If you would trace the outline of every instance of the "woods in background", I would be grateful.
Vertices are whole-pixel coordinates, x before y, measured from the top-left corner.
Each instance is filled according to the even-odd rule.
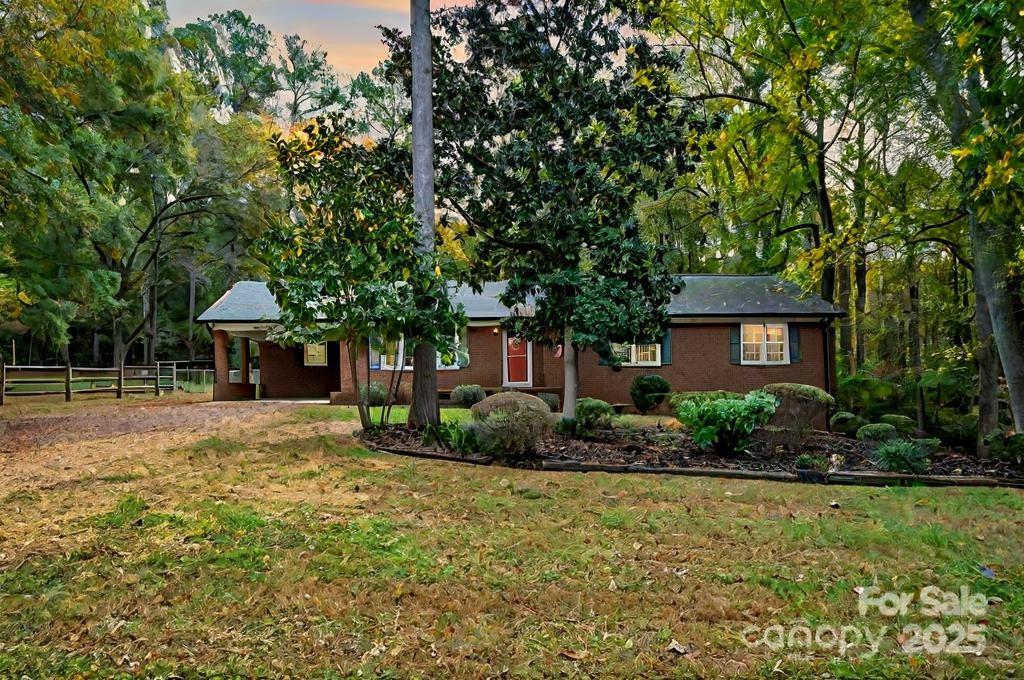
[[[434,19],[439,157],[438,192],[447,215],[439,231],[440,251],[452,253],[459,279],[515,275],[526,287],[551,275],[519,240],[569,256],[558,244],[557,207],[577,205],[570,224],[595,261],[614,260],[624,240],[600,230],[599,202],[555,197],[556,188],[627,197],[636,217],[615,222],[662,254],[670,272],[780,273],[850,311],[836,333],[840,402],[850,410],[913,415],[920,428],[972,447],[993,431],[1024,428],[1024,336],[1022,332],[1024,165],[1024,17],[1014,2],[931,1],[693,0],[609,1],[600,12],[570,11],[573,3],[483,0],[472,9],[444,8]],[[343,85],[322,53],[294,34],[280,40],[239,10],[167,30],[164,8],[131,0],[97,3],[12,1],[0,11],[0,339],[34,347],[38,358],[77,358],[82,363],[203,355],[209,339],[188,320],[235,281],[267,274],[248,246],[266,232],[288,228],[290,205],[269,139],[272,133],[331,111],[344,110],[353,133],[408,145],[408,88],[401,33],[385,32],[396,59]],[[609,133],[610,112],[567,95],[585,86],[601,93],[612,80],[636,102],[649,95],[634,125]],[[610,51],[607,18],[643,28],[644,42],[626,57],[591,70],[573,68]],[[672,150],[635,176],[621,172],[642,122],[674,139],[658,137],[644,148]],[[498,137],[528,128],[519,156],[505,159],[477,129]],[[577,159],[613,158],[605,179],[563,162],[572,151]],[[468,64],[459,48],[471,38],[486,53]],[[668,110],[685,112],[685,125],[660,125]]]

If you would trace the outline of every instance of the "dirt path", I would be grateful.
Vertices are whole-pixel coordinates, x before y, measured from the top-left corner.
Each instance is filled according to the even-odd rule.
[[[287,413],[301,407],[301,403],[261,402],[229,402],[189,401],[174,397],[164,399],[110,404],[108,400],[75,406],[75,410],[64,413],[31,414],[19,415],[0,421],[0,454],[17,454],[60,443],[74,443],[134,434],[148,434],[164,430],[198,429],[207,428],[228,419],[243,419],[258,415]]]

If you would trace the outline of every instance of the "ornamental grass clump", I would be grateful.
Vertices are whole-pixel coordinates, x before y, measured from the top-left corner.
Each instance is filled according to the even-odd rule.
[[[926,472],[930,464],[930,460],[926,451],[913,442],[898,440],[892,440],[880,444],[874,451],[871,457],[873,462],[878,469],[883,471],[908,474],[922,474]]]
[[[757,428],[765,425],[776,412],[777,397],[760,390],[751,392],[741,399],[691,400],[681,401],[677,408],[677,418],[691,429],[693,441],[703,449],[712,448],[721,455],[733,455],[744,450],[750,443],[750,436]]]

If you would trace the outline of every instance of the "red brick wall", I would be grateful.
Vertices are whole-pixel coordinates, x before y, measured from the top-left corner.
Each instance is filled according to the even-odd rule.
[[[259,342],[259,353],[261,396],[269,398],[328,398],[331,392],[340,390],[341,370],[341,355],[338,342],[327,342],[328,366],[304,366],[302,346],[292,347],[283,347],[271,342]]]
[[[230,382],[230,368],[229,359],[230,343],[234,341],[225,331],[217,330],[213,332],[214,348],[214,358],[215,376],[213,400],[218,401],[247,400],[255,398],[255,385]]]
[[[630,403],[629,386],[637,374],[657,373],[665,377],[675,391],[722,390],[745,392],[773,382],[799,382],[827,388],[821,328],[813,324],[800,324],[801,361],[785,366],[760,367],[730,364],[730,324],[676,325],[672,330],[672,363],[663,367],[623,368],[617,371],[601,365],[595,352],[586,351],[579,354],[580,395],[599,398],[612,403]],[[354,404],[346,347],[337,343],[329,343],[329,367],[303,367],[300,348],[283,348],[272,343],[260,343],[261,393],[267,397],[326,397],[332,392],[338,392],[337,402]],[[491,389],[502,385],[502,333],[494,333],[494,327],[470,327],[467,335],[471,360],[468,368],[438,371],[438,386],[448,390],[460,384],[478,384]],[[563,375],[562,362],[551,349],[534,344],[534,387],[561,393]],[[215,335],[215,357],[219,377],[221,366],[227,367],[226,345],[222,357],[217,340],[219,330]],[[412,372],[405,372],[399,393],[406,402],[411,390]],[[392,371],[372,370],[369,378],[389,385]],[[365,383],[367,377],[365,351],[361,351],[357,366],[361,381]]]
[[[812,324],[800,324],[801,361],[784,366],[751,366],[730,364],[730,324],[715,325],[681,325],[672,327],[672,364],[658,368],[622,368],[616,372],[611,367],[599,365],[596,352],[584,352],[579,355],[580,395],[599,398],[612,403],[631,403],[629,387],[636,374],[659,373],[668,380],[674,391],[698,391],[721,390],[745,392],[776,382],[796,382],[826,388],[821,328]]]

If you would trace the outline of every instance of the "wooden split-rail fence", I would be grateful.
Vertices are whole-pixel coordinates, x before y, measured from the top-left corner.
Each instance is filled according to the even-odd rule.
[[[7,365],[0,361],[0,406],[9,398],[27,396],[64,395],[65,401],[70,402],[75,394],[116,394],[117,398],[122,398],[125,393],[152,393],[158,396],[164,391],[173,391],[177,389],[177,362],[158,362],[154,365],[126,365],[110,368],[59,366],[23,366]]]

